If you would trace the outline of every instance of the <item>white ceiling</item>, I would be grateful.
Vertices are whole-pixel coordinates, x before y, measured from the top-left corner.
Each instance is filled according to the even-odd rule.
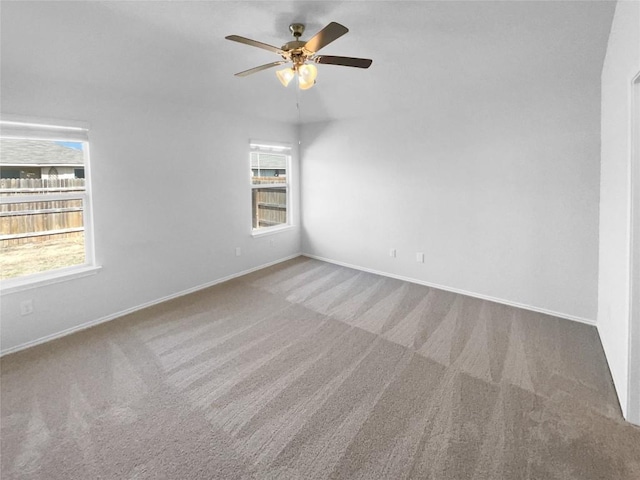
[[[464,95],[502,95],[508,84],[530,85],[531,91],[543,89],[548,82],[598,83],[615,3],[610,1],[468,2],[308,2],[304,1],[216,2],[149,1],[125,2],[1,2],[2,75],[27,75],[143,95],[247,115],[257,115],[275,119],[307,122],[375,115],[401,115],[406,109],[427,108],[434,102],[456,102]],[[279,59],[270,52],[224,40],[225,35],[236,34],[278,46],[291,39],[287,26],[294,21],[307,24],[306,40],[332,20],[347,26],[351,31],[321,51],[325,54],[372,58],[375,62],[366,70],[320,64],[317,85],[306,93],[282,87],[270,69],[245,78],[234,78],[233,73]],[[300,111],[295,110],[299,94]]]

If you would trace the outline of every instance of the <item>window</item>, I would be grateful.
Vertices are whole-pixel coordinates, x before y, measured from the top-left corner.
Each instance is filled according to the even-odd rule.
[[[289,186],[291,150],[289,146],[283,145],[256,143],[250,143],[250,159],[252,202],[252,228],[254,233],[264,232],[279,229],[290,224],[290,190]]]
[[[23,284],[50,278],[53,274],[62,275],[75,273],[94,264],[91,225],[91,199],[88,181],[83,175],[88,169],[88,142],[87,129],[79,126],[61,126],[41,122],[7,121],[4,116],[0,126],[0,275],[3,289],[19,282]]]

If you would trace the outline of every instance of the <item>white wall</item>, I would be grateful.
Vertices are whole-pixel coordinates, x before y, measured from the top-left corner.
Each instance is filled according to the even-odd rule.
[[[619,1],[617,5],[602,73],[602,138],[600,212],[599,289],[598,327],[624,415],[628,413],[627,396],[628,391],[629,289],[629,169],[631,146],[631,82],[640,70],[640,3],[633,1]]]
[[[306,125],[302,129],[303,251],[308,254],[526,306],[585,321],[595,322],[597,303],[600,86],[597,72],[590,77],[564,78],[541,71],[538,77],[502,78],[499,68],[489,82],[451,78],[455,84],[464,84],[464,89],[442,91],[404,79],[412,73],[407,70],[397,90],[384,92],[392,104],[394,97],[412,105],[364,118]],[[425,252],[425,264],[415,263],[416,252]],[[389,258],[389,248],[397,248],[397,259]]]
[[[207,108],[172,102],[167,98],[153,98],[68,84],[63,86],[52,80],[5,69],[2,73],[2,108],[4,113],[84,121],[90,124],[91,166],[97,263],[103,267],[97,275],[2,296],[2,351],[190,289],[300,252],[299,227],[280,234],[259,238],[251,238],[251,205],[249,185],[249,138],[296,143],[297,127],[287,124],[241,117]],[[33,298],[35,313],[20,317],[19,303]],[[236,246],[242,247],[243,255],[237,258],[233,252]],[[294,177],[298,167],[297,153],[294,149]],[[299,226],[299,213],[293,222]]]

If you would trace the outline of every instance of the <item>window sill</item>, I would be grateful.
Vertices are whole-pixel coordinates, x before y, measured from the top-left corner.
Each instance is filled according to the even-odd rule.
[[[294,229],[294,225],[287,225],[283,226],[280,226],[264,228],[257,230],[252,230],[251,236],[258,237],[270,235],[275,234]]]
[[[99,266],[75,266],[44,273],[35,274],[21,278],[10,279],[4,280],[0,282],[0,295],[10,294],[22,291],[41,287],[57,283],[65,282],[71,280],[88,276],[95,275],[103,267]]]

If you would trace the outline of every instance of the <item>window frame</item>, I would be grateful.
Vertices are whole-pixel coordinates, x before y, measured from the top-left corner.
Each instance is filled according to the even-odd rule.
[[[83,207],[83,224],[85,260],[83,264],[68,266],[0,280],[0,295],[7,294],[95,274],[102,267],[96,266],[95,252],[90,155],[89,125],[83,122],[15,116],[2,114],[0,121],[0,138],[57,141],[71,141],[83,144],[83,159],[85,175],[85,190],[80,192],[35,193],[16,197],[0,197],[0,204],[15,204],[19,203],[68,200],[81,200]]]
[[[248,157],[249,161],[249,184],[250,220],[249,224],[251,235],[257,237],[282,232],[293,228],[292,183],[292,145],[286,142],[279,142],[259,141],[251,140],[249,143],[249,153]],[[285,188],[286,194],[286,223],[267,227],[253,228],[253,191],[261,188]],[[281,154],[285,156],[286,160],[286,179],[284,183],[264,184],[254,184],[252,178],[251,153],[277,154]]]

